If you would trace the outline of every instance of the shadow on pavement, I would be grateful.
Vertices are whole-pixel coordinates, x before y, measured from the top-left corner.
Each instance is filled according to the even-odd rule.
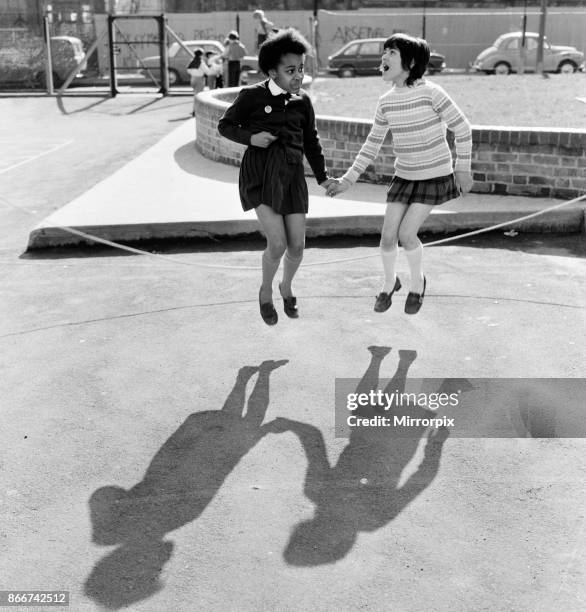
[[[349,439],[336,464],[330,467],[322,434],[314,426],[286,419],[277,419],[279,429],[295,433],[300,439],[308,460],[305,484],[305,494],[316,506],[313,518],[300,523],[294,528],[284,553],[285,562],[295,566],[314,566],[335,562],[343,558],[352,548],[360,532],[372,532],[383,527],[391,521],[431,483],[438,471],[443,444],[449,435],[447,428],[441,427],[427,437],[424,458],[415,473],[400,487],[399,482],[402,472],[414,456],[426,430],[425,426],[404,428],[391,434],[386,427],[353,427]],[[378,390],[380,366],[391,348],[382,346],[370,346],[371,362],[356,389],[356,393],[367,393]],[[389,411],[370,405],[354,411],[355,416],[369,418],[382,414],[389,417],[406,415],[416,418],[429,417],[433,412],[412,404],[395,408]],[[400,350],[397,371],[383,392],[404,392],[408,370],[416,357],[416,351]]]
[[[104,97],[96,101],[92,102],[86,106],[70,111],[68,111],[65,107],[64,101],[62,96],[57,96],[56,100],[58,107],[60,111],[63,115],[69,115],[83,112],[102,104],[106,102],[109,98]]]
[[[240,369],[234,386],[221,410],[192,413],[155,455],[143,479],[128,491],[115,485],[101,487],[93,493],[89,501],[93,542],[103,546],[119,546],[115,550],[98,562],[85,583],[85,595],[109,609],[119,609],[148,598],[163,588],[160,578],[161,571],[172,555],[174,543],[164,539],[166,534],[197,519],[205,509],[234,467],[266,434],[274,430],[274,421],[262,426],[269,403],[269,378],[272,371],[286,364],[287,360],[265,361],[258,366],[245,366]],[[257,379],[244,410],[247,384],[256,373]]]
[[[160,111],[170,107],[179,106],[184,107],[190,104],[190,100],[174,103],[170,103],[168,99],[162,98],[156,94],[132,94],[128,96],[118,96],[113,99],[108,91],[101,93],[95,93],[84,96],[94,100],[83,106],[79,106],[80,101],[85,101],[83,97],[68,95],[59,95],[55,97],[59,111],[64,115],[70,115],[87,112],[91,113],[97,107],[102,106],[100,114],[116,116],[122,116]],[[175,121],[191,119],[191,115],[183,115],[179,117],[168,121]],[[71,109],[66,108],[66,103]]]
[[[225,183],[234,184],[234,188],[236,195],[238,188],[235,178],[237,182],[237,172],[235,166],[226,164],[220,164],[200,155],[194,155],[195,149],[195,141],[191,141],[177,149],[174,153],[174,160],[183,171],[194,176],[211,179]]]

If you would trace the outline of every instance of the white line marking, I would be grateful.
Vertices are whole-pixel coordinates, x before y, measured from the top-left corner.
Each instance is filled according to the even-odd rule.
[[[74,140],[69,140],[48,150],[26,159],[25,160],[12,165],[7,168],[0,170],[0,174],[3,174],[22,165],[35,160],[45,155],[49,154],[70,144],[74,142]]]

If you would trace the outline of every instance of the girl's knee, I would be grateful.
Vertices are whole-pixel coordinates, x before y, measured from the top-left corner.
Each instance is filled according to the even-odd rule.
[[[292,259],[298,259],[302,257],[304,252],[305,245],[304,240],[300,242],[295,242],[287,244],[287,252]]]
[[[390,236],[386,236],[382,235],[380,241],[379,246],[382,251],[387,252],[395,250],[398,246],[398,241],[395,235]]]
[[[267,249],[269,256],[273,259],[280,259],[283,255],[287,249],[287,245],[285,240],[273,240],[267,242]]]
[[[410,250],[416,248],[420,242],[417,234],[418,233],[403,229],[399,229],[399,240],[403,248]]]

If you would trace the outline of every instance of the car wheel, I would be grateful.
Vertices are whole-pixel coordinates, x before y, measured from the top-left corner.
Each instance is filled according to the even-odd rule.
[[[340,68],[339,72],[339,76],[342,78],[352,78],[356,76],[356,73],[354,67],[350,66],[344,66]]]
[[[169,69],[168,72],[168,78],[169,86],[171,86],[176,85],[180,83],[180,79],[179,75],[177,71],[173,69]]]
[[[500,62],[495,65],[494,69],[494,73],[497,75],[507,75],[511,73],[511,66],[506,62]]]
[[[569,74],[573,73],[577,71],[577,67],[575,63],[571,61],[568,60],[561,63],[558,68],[558,72],[561,73],[565,74]]]
[[[494,69],[494,73],[497,75],[507,75],[511,73],[511,66],[506,62],[500,62],[495,65]]]

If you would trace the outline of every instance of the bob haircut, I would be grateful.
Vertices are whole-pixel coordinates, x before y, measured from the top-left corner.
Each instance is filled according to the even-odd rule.
[[[406,86],[411,86],[426,73],[430,58],[430,51],[428,43],[423,38],[418,38],[402,33],[392,35],[383,43],[383,49],[395,49],[400,52],[402,66],[409,74],[405,82]]]
[[[289,54],[301,55],[306,54],[310,51],[311,47],[305,38],[296,30],[292,28],[287,28],[273,35],[270,35],[260,47],[258,55],[258,64],[261,71],[268,75],[270,69],[276,69],[284,55]]]

